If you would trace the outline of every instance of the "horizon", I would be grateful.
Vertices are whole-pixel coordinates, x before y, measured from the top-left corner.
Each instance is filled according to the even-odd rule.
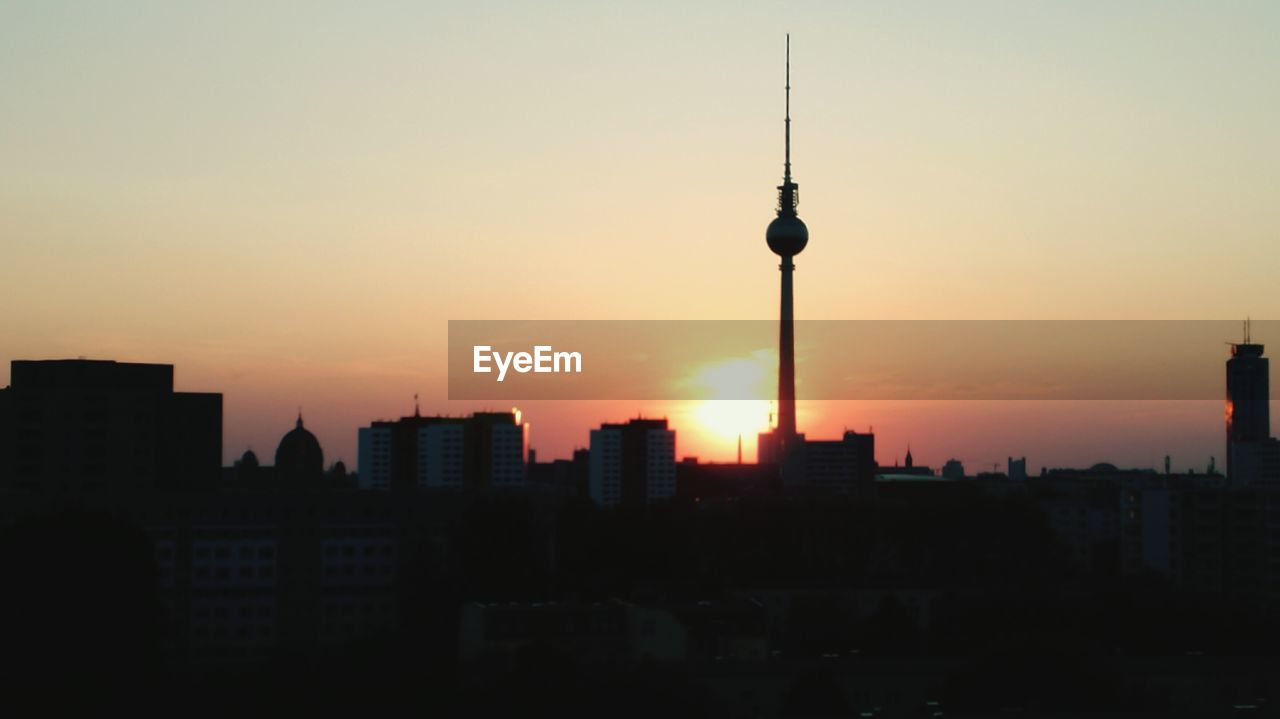
[[[0,327],[9,357],[89,356],[176,365],[179,388],[222,392],[226,400],[224,462],[250,448],[267,457],[301,405],[329,458],[355,464],[355,429],[376,418],[408,415],[416,393],[430,413],[461,413],[490,406],[447,401],[445,324],[450,319],[768,318],[776,316],[776,259],[762,242],[783,163],[783,34],[791,32],[793,169],[814,240],[797,261],[796,316],[805,319],[1187,319],[1278,315],[1274,278],[1280,182],[1280,90],[1251,81],[1280,66],[1280,8],[1269,4],[1133,5],[1033,12],[1014,2],[993,2],[960,9],[920,4],[792,7],[740,6],[597,8],[569,3],[534,9],[510,3],[457,7],[170,8],[162,4],[77,8],[51,3],[0,10],[0,153],[0,233],[10,239],[0,282],[20,302],[0,303]],[[1203,466],[1222,453],[1221,404],[1037,408],[989,403],[933,405],[801,402],[800,428],[814,438],[875,425],[882,463],[907,450],[935,467],[952,455],[975,462],[1027,455],[1033,466],[1154,463],[1173,453],[1176,466]],[[727,460],[737,447],[664,403],[524,404],[541,456],[566,456],[594,425],[643,413],[678,416],[679,454]]]
[[[1144,400],[908,400],[812,400],[799,402],[800,431],[810,439],[838,439],[846,430],[875,432],[877,439],[877,461],[883,466],[899,465],[909,447],[917,465],[939,469],[948,459],[960,459],[968,472],[1007,471],[1006,459],[1027,457],[1029,474],[1042,468],[1084,468],[1104,462],[1135,469],[1158,469],[1169,454],[1175,472],[1202,472],[1211,461],[1222,469],[1222,401],[1198,399]],[[571,458],[573,450],[587,447],[588,432],[606,422],[622,422],[639,417],[667,419],[676,431],[678,458],[697,457],[701,462],[729,463],[736,461],[736,436],[721,436],[697,423],[699,400],[620,402],[613,400],[534,400],[506,406],[491,401],[451,402],[440,412],[433,403],[418,402],[422,415],[461,416],[474,412],[519,410],[530,429],[530,449],[536,450],[540,462]],[[276,428],[271,418],[233,425],[226,408],[239,402],[217,387],[185,381],[181,366],[174,365],[175,391],[222,393],[224,401],[223,466],[229,466],[251,449],[265,466],[271,464],[276,445],[293,426],[299,412],[324,449],[326,466],[341,459],[352,471],[357,465],[356,430],[377,421],[391,421],[414,415],[413,396],[402,410],[357,419],[310,413],[306,405],[289,408]],[[1090,441],[1093,455],[1063,448],[1059,438],[1042,433],[1045,425],[1062,432],[1087,432],[1106,437]],[[858,408],[858,417],[889,420],[888,424],[846,422],[832,412],[813,412],[813,408],[833,405]],[[540,441],[539,428],[558,421],[555,417],[569,417],[547,442]],[[755,463],[755,437],[743,434],[743,462]],[[635,406],[630,412],[599,416],[597,407]],[[919,439],[950,433],[952,438],[932,447]],[[132,359],[81,357],[55,359],[128,362]],[[712,452],[689,449],[690,434]],[[0,386],[8,386],[9,364],[3,364]],[[749,404],[754,400],[712,400],[716,403]],[[237,446],[232,440],[246,437],[252,441]],[[975,428],[975,417],[985,422]]]

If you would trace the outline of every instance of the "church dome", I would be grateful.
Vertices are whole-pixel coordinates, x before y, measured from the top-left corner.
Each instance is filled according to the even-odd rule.
[[[286,479],[305,480],[320,478],[323,471],[323,452],[315,435],[305,429],[300,413],[295,428],[283,436],[276,451],[275,458],[276,471]]]

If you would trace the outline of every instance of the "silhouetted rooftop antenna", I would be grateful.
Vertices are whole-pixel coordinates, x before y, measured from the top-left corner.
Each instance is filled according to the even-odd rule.
[[[1244,321],[1244,344],[1251,344],[1251,322],[1250,318],[1246,317]]]

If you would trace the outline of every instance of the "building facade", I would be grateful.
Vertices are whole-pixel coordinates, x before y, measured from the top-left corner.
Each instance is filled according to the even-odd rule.
[[[521,423],[518,411],[477,413],[466,417],[425,417],[418,414],[395,421],[376,421],[358,431],[359,486],[363,489],[389,490],[424,489],[498,489],[523,487],[526,478],[525,455],[527,440],[527,425]]]
[[[675,430],[669,429],[666,419],[634,419],[624,424],[604,424],[590,433],[590,449],[588,486],[590,496],[599,506],[638,505],[673,498],[676,493]]]

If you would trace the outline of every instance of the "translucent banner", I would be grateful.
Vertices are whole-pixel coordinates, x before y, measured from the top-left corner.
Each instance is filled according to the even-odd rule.
[[[1002,321],[894,321],[798,321],[795,325],[796,386],[799,399],[1182,400],[1224,397],[1224,364],[1243,340],[1240,321]],[[778,321],[482,321],[450,321],[448,357],[449,397],[454,400],[713,399],[769,399],[777,394]],[[1252,344],[1260,345],[1271,337],[1280,342],[1280,321],[1252,321]]]

